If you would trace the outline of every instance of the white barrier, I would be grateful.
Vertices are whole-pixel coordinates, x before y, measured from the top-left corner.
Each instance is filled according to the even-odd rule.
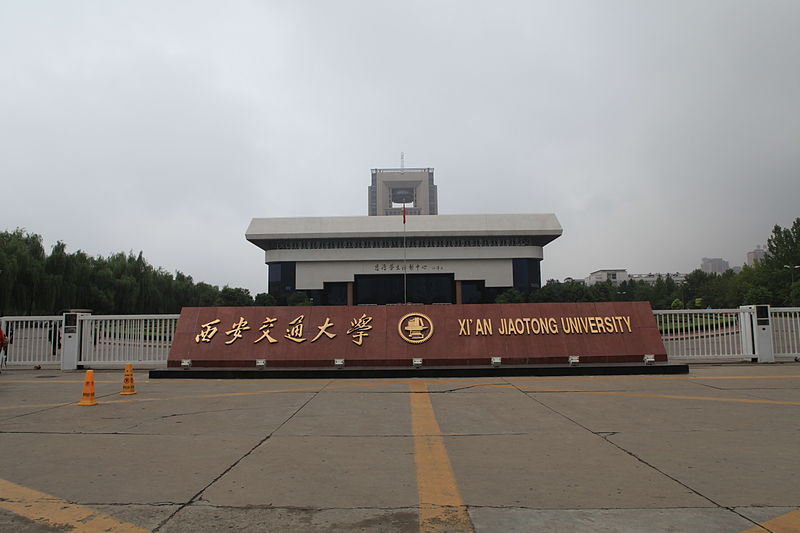
[[[669,358],[737,358],[748,359],[752,357],[752,351],[749,344],[742,337],[743,321],[749,319],[748,312],[738,309],[713,309],[709,310],[655,310],[654,314]]]
[[[772,328],[774,352],[776,356],[789,356],[800,357],[800,307],[792,308],[775,308],[771,309],[770,316]]]
[[[177,324],[179,315],[107,315],[82,317],[80,320],[81,336],[80,364],[89,366],[118,365],[133,363],[152,365],[165,364]]]
[[[1,326],[8,338],[7,352],[0,351],[0,364],[10,367],[59,364],[62,357],[62,344],[61,346],[63,320],[62,316],[12,316],[1,318]]]
[[[89,366],[119,366],[130,363],[152,366],[165,366],[179,315],[81,315],[78,320],[81,336],[79,364]],[[734,359],[751,360],[754,356],[750,324],[753,311],[745,309],[705,309],[701,310],[655,310],[654,315],[670,359]],[[10,338],[5,364],[9,367],[30,367],[38,365],[59,365],[62,360],[63,316],[17,317],[0,318],[3,329]],[[778,357],[800,357],[800,308],[770,308],[770,316],[774,353]]]

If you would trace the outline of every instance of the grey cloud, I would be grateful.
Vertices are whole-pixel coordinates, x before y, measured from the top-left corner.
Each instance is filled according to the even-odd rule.
[[[800,71],[795,67],[800,5],[790,1],[619,2],[268,2],[264,3],[164,2],[16,2],[0,6],[0,168],[6,200],[0,213],[0,228],[22,227],[95,254],[141,249],[152,263],[214,283],[265,290],[263,256],[242,236],[250,217],[365,214],[369,168],[397,166],[403,150],[408,165],[435,167],[442,213],[506,212],[556,212],[565,234],[545,250],[544,277],[582,277],[596,268],[621,267],[637,272],[691,270],[703,256],[721,256],[738,265],[748,250],[765,240],[773,224],[789,225],[797,215],[800,126]]]

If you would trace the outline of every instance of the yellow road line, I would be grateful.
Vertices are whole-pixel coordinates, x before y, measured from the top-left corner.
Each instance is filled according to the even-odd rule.
[[[147,529],[128,523],[119,521],[109,516],[87,507],[71,503],[65,500],[21,486],[0,478],[0,507],[18,515],[48,526],[62,528],[67,525],[72,533],[150,533]]]
[[[202,399],[261,395],[298,392],[317,392],[323,388],[327,391],[374,387],[386,385],[408,384],[408,380],[379,380],[355,383],[346,382],[336,385],[330,385],[318,384],[312,387],[304,387],[250,391],[228,392],[162,397],[139,396],[135,398],[115,399],[101,399],[100,404],[122,404],[144,402],[169,401],[191,399]],[[699,396],[691,396],[601,391],[584,391],[571,389],[549,388],[537,388],[525,392],[543,392],[596,394],[673,399],[694,400],[777,405],[800,405],[798,401],[785,401],[735,398],[719,398]],[[468,381],[438,379],[419,381],[419,383],[442,384],[459,384],[477,387],[508,388],[515,388],[514,385],[502,382]],[[43,408],[75,405],[71,402],[62,402],[45,404],[21,404],[0,406],[0,411],[19,409]],[[765,376],[727,376],[701,379],[760,379]],[[665,379],[687,379],[672,377],[661,377]],[[639,376],[645,379],[658,379],[654,377]],[[545,381],[536,379],[526,379],[523,381]],[[548,381],[564,381],[560,378],[547,380]],[[602,376],[595,379],[607,379]],[[800,377],[800,376],[785,376],[786,377]]]
[[[472,523],[457,486],[451,464],[444,444],[444,440],[433,410],[426,382],[413,380],[409,383],[412,423],[412,431],[414,438],[416,472],[419,500],[419,530],[424,533],[434,533],[447,531],[474,532]]]
[[[516,377],[510,376],[504,379],[511,381],[594,381],[617,380],[643,380],[647,381],[676,380],[692,381],[715,380],[740,380],[763,379],[799,379],[800,375],[768,375],[761,376],[757,375],[735,376],[700,376],[688,374],[690,375],[670,376],[636,375],[604,376],[590,376],[556,377],[539,378],[533,377]]]
[[[684,375],[676,376],[665,376],[622,375],[618,376],[578,376],[552,377],[530,377],[512,376],[504,378],[513,381],[540,381],[544,382],[563,381],[597,381],[620,380],[655,381],[672,380],[694,381],[715,380],[745,380],[800,379],[800,375],[779,375],[709,376]],[[496,382],[487,383],[485,378],[444,378],[427,381],[433,383],[475,385],[484,384],[489,385]],[[1,380],[6,383],[83,383],[84,379],[12,379]],[[162,385],[167,384],[184,384],[192,383],[198,380],[151,380],[143,376],[139,377],[135,374],[137,382]],[[95,383],[119,383],[122,379],[95,379]],[[228,379],[226,380],[214,380],[218,383],[223,382],[234,383],[243,381],[238,379]],[[308,380],[292,380],[292,382],[302,382]],[[392,381],[393,384],[399,381]]]
[[[771,520],[764,522],[757,526],[748,529],[741,533],[764,533],[765,529],[773,533],[796,533],[800,532],[800,510],[795,510]]]
[[[763,404],[776,405],[800,405],[800,401],[784,401],[757,399],[747,399],[737,398],[715,397],[693,396],[640,393],[635,393],[608,391],[590,391],[570,390],[548,389],[536,389],[524,391],[528,393],[545,392],[553,392],[604,395],[610,395],[630,397],[655,398],[669,399],[711,401],[722,402]]]

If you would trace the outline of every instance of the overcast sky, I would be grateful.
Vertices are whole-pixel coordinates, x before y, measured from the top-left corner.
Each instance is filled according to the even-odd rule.
[[[543,279],[581,278],[600,268],[625,268],[632,273],[692,271],[703,257],[721,257],[740,266],[749,250],[766,241],[774,225],[788,226],[800,213],[800,8],[798,0],[580,1],[330,1],[190,2],[1,0],[0,5],[0,231],[21,227],[43,236],[48,251],[57,239],[94,256],[141,250],[150,263],[210,283],[267,291],[263,252],[245,240],[244,233],[252,217],[366,215],[370,169],[399,167],[402,150],[407,167],[434,167],[441,214],[553,212],[562,224],[563,236],[544,248]]]

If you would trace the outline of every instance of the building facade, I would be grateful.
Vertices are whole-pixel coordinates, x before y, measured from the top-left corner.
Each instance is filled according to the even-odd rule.
[[[706,273],[711,274],[720,274],[730,269],[729,263],[725,260],[721,258],[702,258],[701,263],[701,270]]]
[[[563,233],[555,214],[534,214],[438,215],[436,186],[433,182],[433,168],[420,169],[373,169],[369,195],[368,216],[295,218],[253,218],[246,232],[246,239],[264,250],[269,272],[269,293],[280,301],[297,291],[305,292],[317,305],[372,305],[406,303],[492,303],[499,292],[511,288],[527,290],[541,286],[540,262],[543,258],[543,247]]]
[[[398,169],[371,169],[372,180],[368,190],[369,216],[384,216],[401,215],[405,205],[407,215],[438,215],[438,206],[437,187],[434,183],[433,168],[402,168]]]
[[[246,234],[248,240],[265,251],[265,260],[269,268],[269,292],[280,300],[295,291],[306,292],[317,305],[339,305],[411,303],[491,303],[498,293],[509,288],[524,290],[541,286],[540,264],[545,245],[561,235],[562,230],[554,214],[520,214],[516,215],[420,215],[407,218],[405,225],[401,217],[341,217],[252,219]]]
[[[762,246],[757,246],[755,249],[747,253],[746,258],[746,264],[752,267],[758,262],[763,261],[767,250],[761,247]]]
[[[659,273],[637,274],[628,274],[626,269],[605,269],[592,272],[584,281],[587,286],[601,283],[610,282],[615,285],[619,285],[624,282],[633,281],[646,283],[650,285],[655,285],[659,279],[666,281],[669,277],[677,284],[681,284],[685,282],[686,274],[677,273]]]
[[[618,285],[628,280],[628,275],[626,269],[602,269],[593,272],[584,280],[586,285],[589,286],[599,283],[611,282],[615,285]]]
[[[677,284],[679,285],[685,283],[686,278],[686,274],[678,272],[673,273],[659,273],[637,274],[629,274],[628,279],[631,281],[640,281],[651,285],[655,285],[659,279],[665,281],[669,278]]]

